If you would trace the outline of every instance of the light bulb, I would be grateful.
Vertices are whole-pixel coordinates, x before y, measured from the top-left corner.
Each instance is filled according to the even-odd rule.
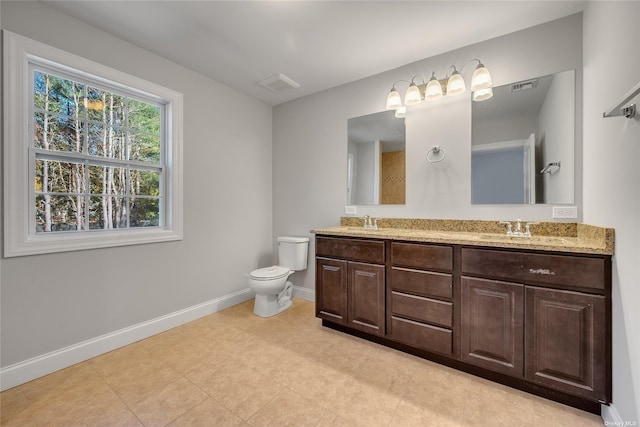
[[[398,91],[397,91],[394,86],[389,93],[387,98],[386,107],[387,110],[394,110],[402,106],[402,103],[400,95]]]
[[[395,114],[394,114],[396,118],[405,118],[406,116],[406,106],[402,106],[395,110]]]
[[[481,89],[473,93],[473,101],[484,101],[489,99],[493,96],[493,92],[491,87],[488,88],[482,89]]]
[[[431,101],[436,100],[442,97],[443,93],[442,92],[442,87],[440,83],[433,73],[432,76],[428,83],[426,87],[425,96],[425,100]]]
[[[420,104],[422,100],[419,88],[417,87],[415,83],[412,82],[406,92],[405,97],[405,105],[408,105],[407,106]]]
[[[448,80],[447,85],[447,95],[458,95],[464,93],[466,90],[465,82],[461,75],[458,71],[454,71]]]
[[[491,76],[487,68],[480,62],[473,74],[471,82],[471,90],[475,92],[479,90],[488,88],[492,86],[492,81]]]

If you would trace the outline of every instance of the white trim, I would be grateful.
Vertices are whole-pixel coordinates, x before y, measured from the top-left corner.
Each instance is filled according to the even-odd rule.
[[[527,147],[528,139],[522,139],[520,140],[512,140],[497,142],[483,144],[473,145],[472,150],[473,153],[482,152],[490,152],[503,150],[522,147]]]
[[[606,426],[623,426],[627,425],[622,418],[612,403],[611,405],[601,405],[601,416]]]
[[[183,106],[183,95],[173,90],[18,35],[3,29],[4,57],[4,209],[4,256],[7,257],[148,243],[183,240],[183,172],[182,168]],[[29,167],[29,130],[30,118],[28,114],[29,86],[28,67],[29,61],[52,62],[88,74],[96,78],[117,83],[131,91],[140,93],[166,103],[166,115],[172,119],[166,122],[167,137],[172,141],[171,149],[166,151],[166,167],[171,185],[165,192],[166,214],[164,227],[151,229],[129,229],[118,231],[95,231],[60,235],[55,233],[45,235],[29,233],[29,192],[30,180],[27,171]]]
[[[315,290],[294,285],[293,288],[293,296],[302,299],[307,300],[305,301],[315,302]]]
[[[199,318],[238,304],[253,298],[255,294],[247,288],[240,291],[156,318],[97,337],[39,356],[0,369],[0,392],[8,389],[108,352],[176,327]]]

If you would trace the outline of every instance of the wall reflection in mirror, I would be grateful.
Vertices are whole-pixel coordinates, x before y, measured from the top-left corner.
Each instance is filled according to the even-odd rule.
[[[570,70],[493,88],[494,97],[485,102],[472,102],[472,139],[471,192],[473,204],[495,204],[574,203],[575,70]]]
[[[396,118],[393,111],[385,111],[378,113],[348,119],[347,200],[348,205],[372,205],[405,204],[405,124],[403,118]]]

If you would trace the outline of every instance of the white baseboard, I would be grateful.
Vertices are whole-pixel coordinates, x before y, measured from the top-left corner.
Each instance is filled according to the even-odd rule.
[[[308,301],[315,302],[315,290],[313,289],[306,288],[293,285],[293,297],[303,299]]]
[[[604,426],[624,426],[625,422],[624,421],[614,406],[612,405],[601,405],[601,416],[604,422]]]
[[[254,297],[254,293],[248,288],[237,292],[135,325],[91,339],[39,356],[0,369],[0,392],[94,357],[165,331],[248,300]]]

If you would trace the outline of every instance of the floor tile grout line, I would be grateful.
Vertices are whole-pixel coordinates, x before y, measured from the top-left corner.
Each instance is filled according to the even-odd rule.
[[[306,308],[306,304],[313,304],[304,302],[299,305],[304,307],[294,318],[293,311],[282,313],[282,322],[272,322],[274,328],[278,327],[278,332],[268,336],[269,328],[264,327],[268,324],[253,318],[248,302],[238,306],[233,312],[229,312],[227,318],[218,322],[214,319],[207,321],[221,330],[227,328],[232,328],[244,334],[250,335],[253,339],[260,338],[260,342],[255,345],[264,345],[282,347],[286,351],[295,346],[296,341],[303,337],[311,331],[315,334],[321,332],[318,336],[327,341],[318,345],[324,345],[328,342],[332,347],[347,346],[354,346],[348,350],[348,354],[366,353],[361,358],[353,363],[336,366],[334,372],[348,376],[347,384],[352,386],[356,382],[365,386],[373,388],[376,392],[383,392],[391,394],[396,398],[393,409],[388,411],[390,415],[388,426],[392,426],[400,411],[402,402],[410,404],[421,410],[422,406],[415,399],[407,400],[408,392],[405,385],[401,384],[395,387],[393,377],[388,388],[381,387],[382,382],[367,381],[367,373],[373,368],[365,366],[369,361],[373,361],[379,355],[369,350],[378,350],[378,346],[372,344],[367,341],[355,340],[346,334],[326,333],[327,329],[319,324],[317,319],[313,318],[314,322],[308,321],[296,322],[297,316],[315,316],[312,312]],[[278,392],[246,419],[240,417],[233,411],[188,377],[198,367],[186,372],[179,371],[177,366],[163,359],[160,351],[152,351],[141,342],[137,342],[131,345],[139,345],[157,362],[170,369],[179,378],[149,393],[150,395],[184,378],[205,396],[203,400],[183,410],[182,414],[167,423],[170,423],[189,413],[209,398],[216,402],[247,425],[249,420],[264,408],[271,403],[286,390],[326,411],[332,416],[344,419],[340,412],[316,402],[293,389],[291,380],[279,382],[280,388]],[[101,373],[106,371],[97,369],[96,365],[90,362],[95,358],[84,362],[97,379],[111,391],[137,421],[144,425],[137,414],[107,380],[108,376]],[[472,391],[465,386],[466,381],[477,379],[477,377],[467,378],[440,366],[426,363],[421,366],[416,365],[423,373],[428,373],[432,370],[438,376],[445,379],[449,376],[463,384],[465,396]],[[202,322],[189,329],[188,325],[178,332],[187,338],[183,345],[188,345],[201,338],[201,331],[206,331],[206,323]],[[537,402],[532,395],[523,394],[515,397],[516,401],[527,408],[527,412],[535,413],[545,407],[543,402]],[[546,414],[555,414],[577,420],[581,420],[582,413],[567,410],[563,406],[553,407],[546,405]],[[34,423],[38,424],[33,416],[33,401],[38,394],[34,394],[28,399],[26,389],[22,388],[18,391],[25,400],[28,410],[27,415]],[[260,366],[242,362],[244,366],[254,372],[264,374],[266,378],[273,380],[279,378],[270,371],[268,375],[260,370]],[[459,423],[472,422],[471,407],[465,405],[462,417],[457,417],[455,421]],[[497,385],[487,384],[487,392],[500,394],[514,390]],[[74,372],[66,386],[69,392],[75,387],[82,386],[86,381],[77,382],[83,377],[76,378]],[[402,363],[404,359],[393,360],[399,356],[403,358],[404,354],[391,353],[391,357],[387,360],[388,354],[380,358],[382,363]],[[305,352],[299,353],[294,353],[313,363],[322,363],[321,359]],[[473,386],[483,390],[483,380],[475,381]],[[40,386],[56,388],[51,383],[43,382]],[[252,345],[250,340],[240,346],[245,349]],[[292,320],[300,325],[298,329],[290,327]],[[331,361],[327,361],[322,365],[327,368],[331,367]],[[318,425],[326,415],[322,415],[315,425]],[[283,330],[290,330],[293,335],[288,335]],[[228,355],[224,360],[230,360],[234,355]],[[203,362],[200,367],[206,364],[211,362]],[[125,347],[113,351],[122,351]],[[212,334],[206,334],[209,339]],[[483,403],[480,399],[477,404]],[[336,337],[334,341],[330,336]]]

